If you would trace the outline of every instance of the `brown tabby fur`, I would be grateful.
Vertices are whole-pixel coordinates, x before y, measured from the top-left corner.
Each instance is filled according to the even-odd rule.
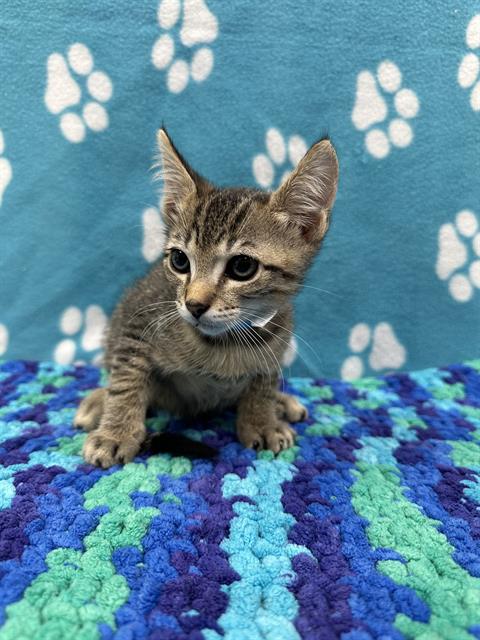
[[[106,339],[105,363],[110,375],[108,388],[96,390],[82,401],[75,418],[75,424],[90,431],[83,450],[86,461],[104,467],[129,461],[137,454],[146,436],[145,417],[148,407],[159,407],[181,416],[192,416],[233,406],[237,407],[237,432],[240,442],[247,447],[266,448],[276,452],[293,445],[295,433],[289,424],[305,418],[307,412],[296,399],[278,391],[279,364],[289,343],[292,327],[292,299],[328,228],[330,211],[336,194],[338,166],[334,148],[328,140],[322,140],[311,147],[289,178],[273,194],[245,188],[216,188],[191,169],[175,148],[164,129],[157,134],[162,159],[163,195],[163,215],[167,228],[166,250],[163,259],[125,294],[113,313]],[[248,281],[230,280],[224,273],[225,261],[240,253],[257,259],[260,265],[257,273]],[[191,273],[178,274],[169,263],[172,248],[183,250],[191,261]],[[185,300],[210,305],[208,310],[197,322],[185,306]],[[262,321],[274,314],[263,327],[244,323]]]

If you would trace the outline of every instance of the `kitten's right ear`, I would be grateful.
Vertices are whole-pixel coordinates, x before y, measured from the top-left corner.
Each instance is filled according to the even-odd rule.
[[[167,216],[173,217],[178,209],[189,197],[196,194],[202,179],[192,170],[175,147],[166,130],[162,127],[157,134],[157,143],[161,158],[160,169],[156,177],[163,179],[163,205],[164,211]]]

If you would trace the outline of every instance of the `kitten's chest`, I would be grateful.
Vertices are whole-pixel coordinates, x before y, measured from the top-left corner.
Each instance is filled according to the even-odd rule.
[[[237,379],[223,379],[212,376],[199,375],[183,373],[175,373],[170,376],[169,381],[177,396],[181,413],[194,414],[214,410],[221,410],[235,405],[240,397],[247,387],[250,381],[249,376]]]

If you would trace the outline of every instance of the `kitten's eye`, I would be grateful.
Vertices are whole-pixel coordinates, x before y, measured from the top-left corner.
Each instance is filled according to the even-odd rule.
[[[226,268],[225,273],[229,278],[242,281],[247,280],[253,277],[257,271],[258,267],[258,261],[251,257],[246,255],[238,255],[230,259]]]
[[[189,260],[186,254],[182,251],[178,249],[172,249],[170,256],[170,262],[173,269],[180,273],[186,273],[190,271],[190,265]]]

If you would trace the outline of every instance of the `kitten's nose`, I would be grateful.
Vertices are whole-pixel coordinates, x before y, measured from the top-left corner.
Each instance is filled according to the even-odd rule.
[[[196,320],[209,309],[210,304],[205,304],[196,300],[188,300],[185,304],[188,310],[193,316]]]

